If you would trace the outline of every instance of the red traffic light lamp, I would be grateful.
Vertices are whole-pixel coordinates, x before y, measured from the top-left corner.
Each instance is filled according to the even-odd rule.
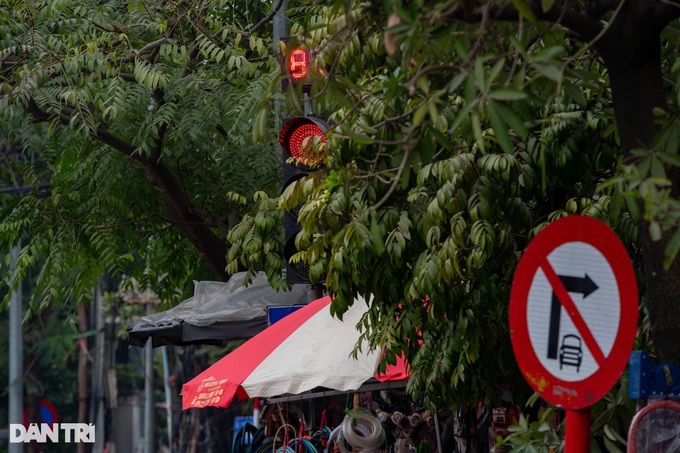
[[[282,148],[283,184],[284,188],[301,178],[316,171],[321,165],[324,158],[327,140],[326,136],[329,126],[325,118],[310,116],[292,118],[285,121],[279,133],[279,142]],[[291,263],[290,258],[298,251],[295,245],[295,238],[301,227],[298,222],[299,206],[291,211],[284,213],[285,238],[283,255],[286,266],[286,278],[291,283],[309,283],[309,266],[301,262]]]
[[[323,159],[327,141],[326,134],[328,129],[328,125],[325,120],[321,118],[308,116],[309,117],[295,117],[290,119],[285,122],[279,134],[279,141],[284,152],[284,169],[289,159],[293,159],[292,164],[303,169],[310,169],[317,166]]]

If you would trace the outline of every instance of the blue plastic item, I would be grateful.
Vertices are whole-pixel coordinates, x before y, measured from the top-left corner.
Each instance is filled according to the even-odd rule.
[[[648,351],[632,351],[629,361],[629,397],[632,399],[649,399],[669,397],[674,398],[680,397],[680,369],[675,365],[671,363],[662,363],[657,365],[652,362]]]

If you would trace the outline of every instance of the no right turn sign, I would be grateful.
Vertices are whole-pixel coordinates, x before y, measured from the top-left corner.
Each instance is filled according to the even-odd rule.
[[[632,264],[623,245],[614,232],[603,223],[590,217],[570,216],[552,223],[534,238],[523,255],[516,271],[510,298],[510,324],[512,344],[518,364],[529,384],[549,402],[568,409],[576,409],[589,406],[606,394],[616,381],[626,365],[635,338],[638,306],[636,282]]]

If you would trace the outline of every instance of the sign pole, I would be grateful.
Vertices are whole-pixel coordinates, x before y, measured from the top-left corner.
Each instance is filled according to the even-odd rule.
[[[565,452],[576,453],[590,453],[590,422],[591,406],[585,408],[566,411],[565,432]]]
[[[530,386],[547,402],[566,410],[565,449],[566,453],[589,453],[591,406],[608,392],[620,377],[628,361],[637,330],[638,298],[636,275],[626,248],[614,232],[604,223],[594,218],[582,216],[567,216],[552,223],[539,232],[528,245],[517,266],[510,295],[509,324],[512,344],[519,367]]]

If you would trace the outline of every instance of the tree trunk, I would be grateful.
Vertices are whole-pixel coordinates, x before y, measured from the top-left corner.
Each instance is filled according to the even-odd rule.
[[[141,159],[141,163],[147,170],[151,178],[164,194],[163,200],[167,214],[180,232],[201,254],[210,268],[221,280],[226,282],[230,277],[226,271],[226,265],[227,245],[205,224],[205,220],[194,214],[194,208],[178,179],[173,175],[164,163],[160,160],[160,156],[156,156],[155,159]]]
[[[632,7],[622,10],[619,18],[614,21],[605,36],[596,46],[603,59],[609,74],[616,119],[623,150],[627,156],[632,149],[649,147],[654,137],[660,130],[653,113],[654,108],[666,108],[667,104],[662,81],[660,31],[657,24],[634,11]],[[680,306],[677,302],[677,296],[680,292],[680,260],[676,260],[668,271],[664,270],[662,266],[665,250],[674,231],[665,232],[661,240],[653,241],[650,235],[649,223],[642,217],[638,222],[640,242],[642,249],[647,298],[651,324],[650,328],[655,351],[662,360],[680,363],[680,341]],[[668,176],[673,183],[675,197],[679,196],[680,172],[675,168],[668,170]]]

